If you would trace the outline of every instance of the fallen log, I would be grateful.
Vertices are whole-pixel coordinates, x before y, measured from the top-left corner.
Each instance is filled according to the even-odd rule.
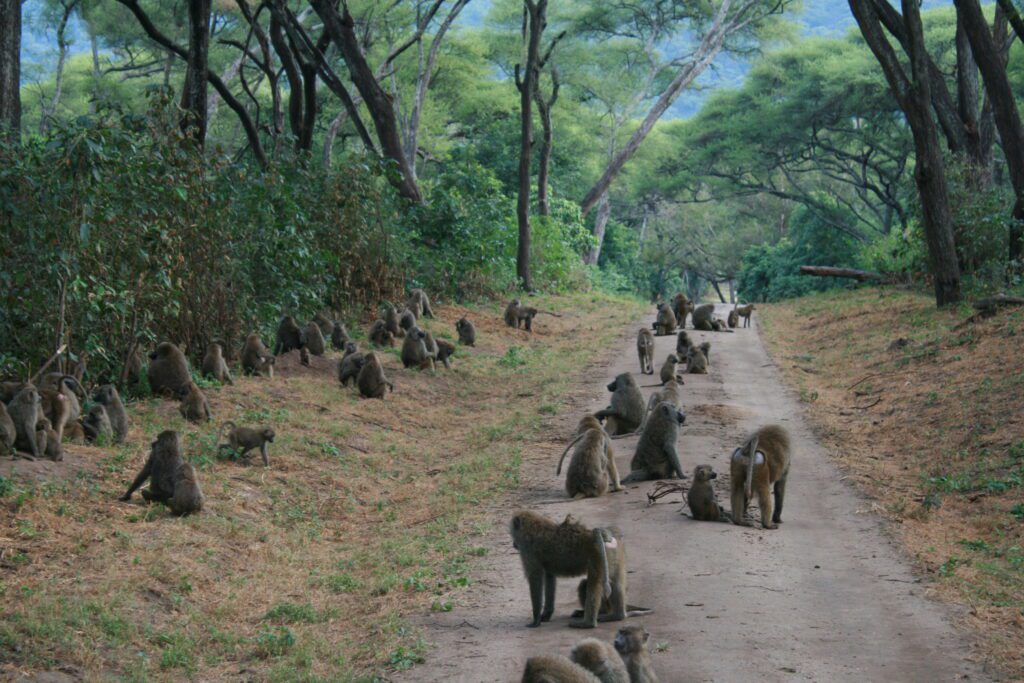
[[[854,279],[859,281],[874,280],[883,280],[888,279],[886,275],[879,273],[848,268],[802,265],[800,269],[801,274],[822,277],[837,277]]]
[[[1001,294],[983,298],[972,303],[973,308],[980,311],[987,312],[995,312],[998,308],[1006,306],[1017,306],[1024,305],[1024,297],[1010,296]]]

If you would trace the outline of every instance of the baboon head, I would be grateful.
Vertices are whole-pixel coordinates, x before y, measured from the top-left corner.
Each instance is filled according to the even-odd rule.
[[[667,361],[670,362],[674,363],[678,363],[679,361],[678,357],[674,354],[671,354],[667,357]]]
[[[650,635],[643,626],[627,626],[619,630],[614,641],[614,648],[622,655],[627,655],[643,651],[646,647]]]
[[[682,410],[677,408],[670,403],[664,402],[658,407],[664,414],[667,419],[676,419],[679,425],[683,425],[685,423],[686,417]]]
[[[717,478],[717,474],[710,465],[698,465],[694,471],[694,483],[702,483]]]
[[[262,431],[262,436],[265,441],[270,442],[274,442],[275,433],[272,428],[267,428]]]

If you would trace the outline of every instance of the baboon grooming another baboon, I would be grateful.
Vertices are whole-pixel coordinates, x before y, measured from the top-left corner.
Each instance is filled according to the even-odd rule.
[[[462,317],[454,324],[459,336],[459,342],[467,346],[475,346],[476,336],[475,325],[465,317]]]
[[[761,428],[747,439],[744,445],[734,451],[730,460],[732,521],[739,525],[750,526],[746,519],[746,509],[753,495],[756,491],[763,529],[775,529],[780,522],[791,458],[790,439],[787,431],[779,425],[769,425]],[[774,489],[774,510],[770,496]]]
[[[429,298],[423,289],[419,288],[415,288],[410,291],[409,298],[407,302],[407,308],[413,312],[417,319],[425,316],[433,318],[434,314],[431,308]]]
[[[191,381],[191,375],[188,362],[185,356],[177,346],[168,342],[162,342],[157,346],[155,351],[149,354],[150,361],[147,372],[150,389],[154,394],[179,396]]]
[[[247,337],[241,353],[241,359],[243,372],[248,375],[266,375],[272,379],[275,359],[268,348],[264,345],[259,334],[251,333]]]
[[[306,325],[305,336],[305,347],[312,355],[319,356],[323,356],[326,349],[326,344],[324,336],[321,329],[316,322],[312,321]]]
[[[612,491],[622,490],[610,440],[601,425],[595,417],[588,415],[581,419],[576,432],[577,436],[564,450],[555,473],[560,474],[565,455],[575,445],[566,476],[566,490],[569,496],[574,498],[597,497],[606,494],[610,486]]]
[[[610,407],[597,412],[594,416],[600,421],[606,421],[605,431],[612,436],[630,433],[636,430],[643,420],[645,407],[643,395],[634,378],[628,373],[620,373],[607,387],[612,393]]]
[[[752,312],[756,309],[753,304],[746,304],[748,305],[737,307],[735,310],[738,316],[743,318],[744,322],[743,327],[746,328],[750,326]]]
[[[204,500],[192,467],[184,461],[180,437],[176,431],[165,430],[152,442],[150,453],[144,466],[120,500],[127,501],[131,498],[132,493],[149,480],[150,486],[141,492],[144,500],[161,502],[169,506],[174,514],[184,515],[200,511]]]
[[[363,354],[358,351],[355,342],[348,342],[346,346],[346,351],[338,366],[338,379],[343,386],[347,386],[350,379],[355,382],[360,371],[365,363],[365,358]]]
[[[334,321],[331,336],[332,347],[333,346],[335,350],[343,350],[350,339],[347,330],[343,324],[338,321]]]
[[[202,420],[210,420],[212,417],[208,401],[204,394],[194,382],[190,382],[182,393],[182,399],[179,408],[181,415],[187,420],[194,422],[198,422]]]
[[[395,335],[388,330],[384,320],[377,319],[371,327],[368,333],[368,337],[371,343],[379,347],[395,345]]]
[[[674,334],[677,327],[677,323],[676,318],[671,306],[666,303],[659,303],[657,309],[657,319],[653,326],[656,336],[661,336]]]
[[[287,352],[301,348],[304,344],[302,331],[295,320],[291,315],[284,315],[279,322],[273,355],[277,356]]]
[[[687,502],[694,520],[703,521],[711,521],[732,522],[731,516],[718,502],[711,481],[717,478],[717,474],[711,466],[705,464],[696,466],[693,473],[693,481],[687,493]]]
[[[679,426],[685,423],[685,414],[674,405],[668,402],[664,402],[655,407],[648,418],[630,465],[631,471],[624,482],[671,478],[685,478],[676,449]]]
[[[659,679],[654,671],[648,648],[648,643],[650,635],[643,626],[631,625],[623,627],[619,630],[614,642],[615,648],[623,658],[632,683],[659,683]]]
[[[714,331],[712,320],[714,314],[715,308],[714,304],[705,304],[695,308],[692,313],[692,321],[694,329],[705,331]]]
[[[229,369],[223,355],[223,347],[221,343],[217,342],[211,342],[204,356],[201,367],[202,371],[204,377],[213,377],[220,383],[234,384]]]
[[[557,655],[542,655],[531,657],[527,660],[522,677],[521,683],[603,683],[589,671],[563,656]]]
[[[42,455],[45,449],[45,445],[41,449],[37,435],[37,425],[41,411],[41,401],[39,393],[34,385],[26,384],[11,400],[7,407],[9,415],[15,427],[15,449],[28,453],[24,458],[34,460]]]
[[[113,438],[114,434],[113,426],[105,406],[98,404],[94,404],[90,409],[82,423],[85,439],[89,443],[94,443],[102,438]]]
[[[691,374],[707,374],[708,360],[704,352],[701,348],[691,346],[688,352],[686,371]]]
[[[569,626],[577,628],[594,628],[599,621],[621,620],[625,618],[625,565],[623,545],[617,534],[602,528],[589,529],[569,516],[560,524],[531,511],[520,511],[512,517],[510,529],[514,547],[519,550],[524,572],[530,587],[533,617],[530,627],[536,627],[551,618],[554,610],[557,577],[571,577],[587,574],[588,593],[582,620],[570,620]],[[605,596],[611,596],[612,610],[607,616],[598,614],[601,601]]]
[[[640,366],[640,370],[642,374],[653,374],[654,344],[655,344],[652,332],[648,328],[643,328],[638,332],[637,343],[637,349]]]
[[[252,428],[248,427],[237,427],[233,421],[228,420],[221,424],[216,439],[218,452],[229,450],[237,452],[239,458],[248,463],[250,456],[249,451],[256,448],[260,448],[260,453],[264,466],[269,466],[268,443],[274,442],[275,434],[273,429],[269,427]],[[227,443],[220,443],[223,430],[230,425]]]
[[[426,342],[426,333],[418,327],[413,327],[406,336],[403,342],[401,353],[401,360],[405,368],[415,367],[421,370],[434,369],[434,359],[435,355],[428,350]]]
[[[378,398],[383,400],[387,390],[394,391],[394,385],[386,380],[381,363],[374,352],[366,354],[364,363],[358,374],[356,382],[362,396],[368,398]]]
[[[580,641],[573,649],[570,656],[572,661],[586,669],[593,674],[603,683],[630,683],[629,675],[624,662],[613,645],[594,638],[587,638]]]

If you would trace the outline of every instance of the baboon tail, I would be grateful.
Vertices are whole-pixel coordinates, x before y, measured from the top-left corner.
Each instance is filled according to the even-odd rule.
[[[560,474],[565,455],[566,455],[569,449],[585,436],[587,429],[570,442],[563,452],[560,459],[556,470],[556,474]]]
[[[758,437],[754,435],[747,444],[748,457],[745,487],[745,493],[747,500],[750,500],[752,493],[752,484],[753,472],[755,465],[758,441]]]

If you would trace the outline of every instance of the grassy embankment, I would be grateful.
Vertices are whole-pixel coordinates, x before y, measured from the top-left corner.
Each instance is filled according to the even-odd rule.
[[[893,521],[896,535],[934,583],[930,586],[942,599],[966,606],[963,625],[978,635],[979,648],[988,662],[1013,677],[1024,677],[1024,327],[1024,309],[1007,309],[990,319],[962,325],[971,309],[937,310],[928,295],[885,289],[861,289],[850,292],[830,293],[763,307],[761,322],[773,356],[807,405],[811,416],[849,478],[874,501],[871,508]]]
[[[645,308],[638,304],[590,294],[535,299],[538,308],[568,312],[563,318],[539,316],[533,335],[503,327],[500,307],[442,307],[426,326],[440,337],[455,339],[453,322],[466,313],[478,326],[478,347],[458,350],[452,372],[423,373],[401,369],[397,349],[385,352],[385,370],[397,388],[384,402],[363,400],[335,380],[333,352],[304,369],[294,357],[281,357],[275,379],[237,378],[234,386],[207,388],[216,422],[198,427],[183,422],[173,401],[147,400],[129,406],[133,427],[123,448],[67,447],[65,463],[7,464],[0,476],[0,678],[19,670],[61,669],[93,679],[150,680],[372,680],[382,672],[414,666],[426,647],[406,617],[426,609],[457,610],[459,591],[471,582],[473,559],[487,552],[480,539],[490,526],[487,502],[517,488],[522,454],[540,442],[586,368],[580,363],[602,358],[623,328]],[[171,518],[164,507],[116,501],[141,464],[156,433],[167,428],[182,431],[187,457],[196,465],[209,503],[200,516]],[[227,418],[242,424],[271,424],[277,431],[269,470],[218,459],[214,449],[216,425]],[[11,475],[12,468],[31,472],[32,477]]]

